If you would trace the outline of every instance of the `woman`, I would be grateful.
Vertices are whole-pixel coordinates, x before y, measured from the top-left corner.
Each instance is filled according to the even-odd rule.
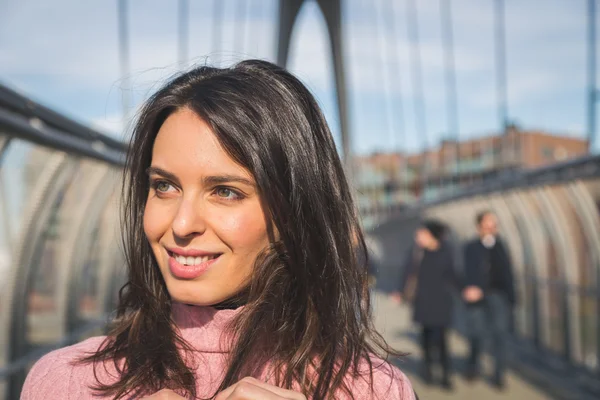
[[[394,293],[394,298],[399,302],[403,300],[412,301],[414,307],[413,320],[422,326],[422,332],[421,340],[424,359],[424,378],[427,383],[432,383],[432,366],[434,349],[439,349],[439,356],[443,370],[442,386],[448,389],[452,388],[450,377],[450,363],[446,338],[447,328],[451,325],[453,309],[452,304],[452,289],[456,282],[452,251],[448,244],[444,242],[445,230],[444,225],[436,221],[426,221],[417,230],[415,236],[415,245],[411,248],[404,270],[399,287],[399,292]]]
[[[374,330],[371,320],[366,266],[357,260],[354,242],[364,250],[364,238],[331,133],[314,98],[295,77],[275,65],[261,61],[245,61],[226,69],[201,67],[177,77],[151,97],[142,110],[132,138],[124,187],[124,230],[129,279],[121,294],[116,325],[108,337],[93,339],[46,355],[31,370],[22,393],[25,399],[105,398],[298,399],[414,399],[408,378],[381,358],[396,354]]]

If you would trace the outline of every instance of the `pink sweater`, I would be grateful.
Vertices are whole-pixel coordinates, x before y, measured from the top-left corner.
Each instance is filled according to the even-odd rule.
[[[182,337],[197,351],[194,364],[197,378],[197,394],[202,398],[209,398],[216,391],[224,376],[229,345],[220,339],[227,325],[239,310],[218,310],[207,307],[199,307],[177,304],[173,306],[174,318]],[[86,353],[95,352],[106,337],[93,337],[78,344],[51,352],[39,360],[32,368],[25,382],[20,400],[88,400],[105,398],[94,395],[90,387],[96,384],[92,365],[71,364]],[[375,393],[371,393],[367,379],[353,378],[351,385],[355,399],[414,400],[414,393],[408,379],[401,371],[387,363],[374,362],[374,366],[379,366],[373,371]],[[97,373],[102,382],[114,382],[115,370],[110,363],[104,368],[97,368]]]

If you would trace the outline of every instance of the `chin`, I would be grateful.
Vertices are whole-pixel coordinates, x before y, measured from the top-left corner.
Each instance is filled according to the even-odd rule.
[[[208,306],[219,303],[220,299],[216,297],[204,295],[200,295],[197,293],[189,293],[185,291],[171,290],[169,292],[172,301],[190,305],[203,306]]]
[[[220,303],[228,298],[227,294],[218,293],[206,288],[200,287],[203,285],[198,285],[198,282],[182,282],[179,281],[175,282],[171,282],[167,283],[167,288],[172,301],[189,305],[204,306],[209,306]]]

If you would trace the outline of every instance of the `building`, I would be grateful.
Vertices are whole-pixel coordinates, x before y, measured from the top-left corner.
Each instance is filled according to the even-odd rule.
[[[359,204],[362,210],[377,207],[402,204],[408,205],[420,199],[430,200],[441,195],[452,193],[461,187],[494,179],[500,176],[519,171],[537,168],[585,155],[589,149],[587,140],[532,130],[522,130],[515,126],[510,126],[506,134],[480,137],[460,142],[445,140],[438,147],[415,154],[387,153],[376,153],[355,158],[355,181]]]

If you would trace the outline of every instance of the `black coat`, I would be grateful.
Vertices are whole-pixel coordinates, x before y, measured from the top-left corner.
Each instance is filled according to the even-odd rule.
[[[465,273],[464,282],[466,286],[474,285],[480,287],[484,292],[484,296],[488,294],[492,291],[498,291],[506,295],[508,301],[512,304],[516,304],[516,299],[511,261],[507,250],[501,238],[497,237],[494,247],[490,250],[486,249],[479,238],[473,240],[466,244],[464,253]],[[497,259],[495,268],[490,269],[489,264],[490,252]]]
[[[417,275],[416,289],[413,302],[414,310],[413,317],[414,321],[428,327],[446,327],[452,323],[453,305],[452,291],[457,282],[454,267],[453,254],[449,245],[445,243],[436,251],[423,250],[421,261],[417,263],[413,262],[413,247],[409,252],[398,290],[403,293],[409,277],[416,273]]]

